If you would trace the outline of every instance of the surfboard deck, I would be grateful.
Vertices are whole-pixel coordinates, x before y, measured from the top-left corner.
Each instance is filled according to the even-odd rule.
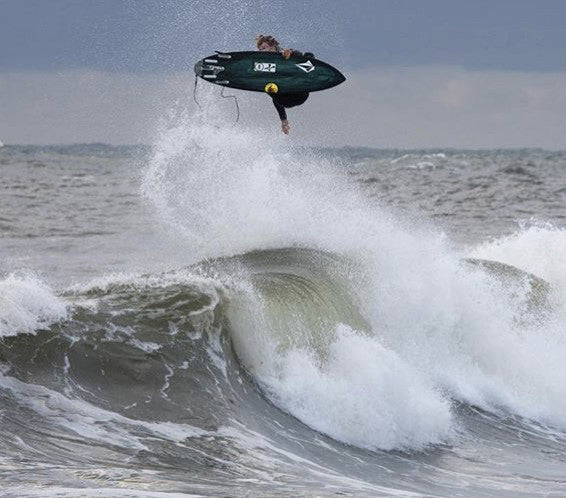
[[[306,92],[313,92],[331,88],[345,81],[344,75],[331,65],[313,57],[299,56],[292,56],[287,60],[278,52],[243,51],[226,53],[218,52],[214,55],[204,58],[196,63],[194,68],[196,75],[214,84],[237,89],[261,92],[267,91],[266,86],[274,83],[277,89],[276,93],[283,94]]]

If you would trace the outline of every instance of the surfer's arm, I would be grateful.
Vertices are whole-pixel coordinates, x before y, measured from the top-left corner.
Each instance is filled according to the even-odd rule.
[[[289,59],[292,55],[296,55],[297,52],[292,49],[287,48],[282,50],[282,55],[284,59]]]
[[[281,126],[283,133],[288,134],[289,134],[290,129],[290,125],[287,119],[286,111],[284,107],[278,102],[273,97],[273,102],[281,120]]]
[[[281,120],[282,121],[286,121],[287,119],[286,111],[284,107],[273,98],[273,102],[276,109],[278,113]]]

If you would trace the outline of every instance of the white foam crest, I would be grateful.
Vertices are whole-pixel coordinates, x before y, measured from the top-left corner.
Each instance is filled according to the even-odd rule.
[[[330,348],[328,358],[321,364],[317,362],[305,351],[293,350],[286,353],[278,361],[278,369],[260,377],[280,405],[311,427],[340,441],[368,449],[418,448],[447,440],[452,432],[450,405],[429,383],[392,351],[382,347],[376,339],[357,334],[346,326],[341,326]]]
[[[566,255],[566,229],[556,227],[551,224],[543,224],[539,223],[521,228],[511,235],[496,239],[482,244],[472,250],[473,257],[501,261],[537,275],[563,291],[566,298],[566,259],[560,256]]]
[[[68,316],[69,307],[67,303],[56,295],[54,291],[34,276],[20,276],[11,274],[0,281],[0,337],[13,336],[24,333],[34,334],[37,329],[48,326]]]
[[[556,316],[543,323],[520,321],[523,310],[516,304],[524,302],[528,289],[520,283],[510,289],[481,272],[458,271],[450,272],[446,262],[439,262],[436,273],[426,274],[421,271],[413,276],[414,283],[405,285],[399,290],[385,284],[376,287],[382,291],[372,322],[375,332],[406,361],[420,370],[432,382],[441,387],[452,397],[494,411],[503,411],[519,415],[566,430],[566,371],[563,361],[566,350],[566,340],[562,333],[563,322]],[[400,291],[414,290],[402,298]]]

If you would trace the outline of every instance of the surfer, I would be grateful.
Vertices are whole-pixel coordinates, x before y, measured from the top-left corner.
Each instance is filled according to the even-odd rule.
[[[281,121],[281,127],[284,134],[289,134],[290,130],[290,125],[287,116],[285,108],[291,108],[303,104],[309,97],[309,92],[299,92],[301,93],[284,94],[286,95],[270,94]],[[292,55],[303,56],[301,52],[291,49],[281,49],[278,41],[273,37],[269,35],[258,35],[255,40],[258,51],[280,52],[285,59],[289,59]],[[312,57],[312,54],[307,54]]]

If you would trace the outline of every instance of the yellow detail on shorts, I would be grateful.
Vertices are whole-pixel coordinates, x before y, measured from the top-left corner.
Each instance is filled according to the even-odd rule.
[[[265,87],[265,92],[272,94],[274,94],[278,92],[278,86],[274,83],[267,83]]]

